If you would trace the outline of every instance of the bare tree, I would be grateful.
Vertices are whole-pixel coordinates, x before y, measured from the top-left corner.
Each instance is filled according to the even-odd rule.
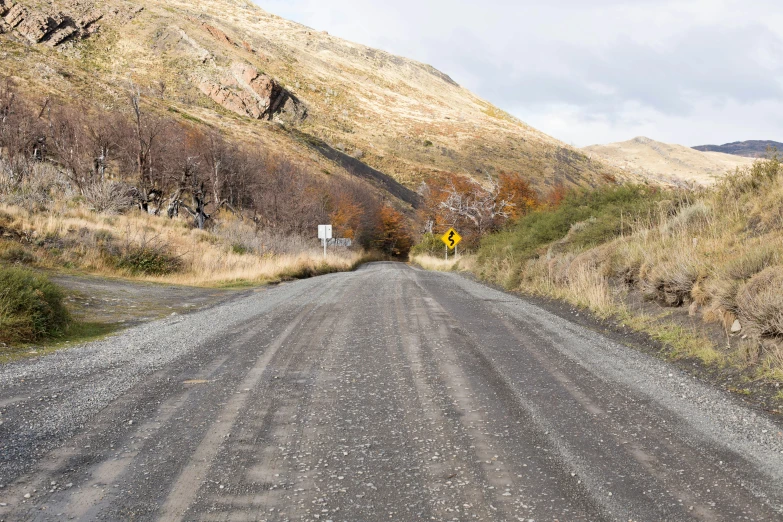
[[[150,205],[158,202],[161,195],[161,189],[156,185],[155,156],[157,141],[166,128],[168,123],[166,120],[145,113],[142,107],[141,91],[133,82],[129,82],[129,98],[132,110],[133,124],[136,147],[136,165],[139,187],[139,205],[145,212],[150,212]]]
[[[32,162],[42,160],[45,154],[45,129],[29,103],[22,99],[17,93],[15,84],[9,79],[0,80],[0,158],[5,159],[5,169],[12,183],[20,183],[32,171]]]
[[[55,158],[72,183],[81,191],[92,179],[93,167],[86,130],[86,117],[84,108],[76,108],[72,106],[59,106],[47,109],[47,119],[49,146]]]
[[[496,225],[498,218],[507,219],[510,215],[511,202],[500,197],[501,187],[498,181],[488,175],[484,185],[475,180],[469,180],[470,189],[466,190],[464,186],[458,186],[454,178],[451,178],[449,183],[445,188],[445,198],[440,202],[439,207],[453,224],[463,220],[470,222],[475,228],[480,236]]]

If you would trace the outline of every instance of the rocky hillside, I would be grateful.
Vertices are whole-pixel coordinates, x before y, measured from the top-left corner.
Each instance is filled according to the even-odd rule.
[[[637,175],[657,183],[671,184],[694,183],[701,185],[712,185],[715,180],[738,167],[751,164],[752,159],[715,152],[702,152],[680,145],[663,143],[643,137],[638,137],[628,141],[587,147],[582,150],[592,158],[605,162],[627,173]]]
[[[753,158],[762,158],[766,156],[769,149],[776,149],[783,152],[783,143],[766,140],[748,140],[750,141],[734,142],[722,145],[706,145],[693,147],[693,149],[700,151],[720,152],[722,153]]]
[[[340,39],[267,13],[248,0],[185,1],[181,0],[101,1],[79,0],[0,0],[0,74],[12,75],[22,85],[43,96],[91,100],[110,108],[126,106],[129,81],[143,88],[150,105],[189,120],[220,127],[235,136],[286,153],[302,162],[317,163],[319,172],[356,175],[412,204],[413,192],[422,180],[447,172],[478,176],[505,171],[519,172],[531,177],[535,186],[542,189],[561,181],[567,186],[597,185],[609,180],[632,177],[546,135],[485,102],[433,67]]]

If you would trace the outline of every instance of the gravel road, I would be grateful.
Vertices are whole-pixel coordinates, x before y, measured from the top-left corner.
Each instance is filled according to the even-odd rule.
[[[783,422],[754,410],[662,362],[521,300],[452,274],[431,273],[394,263],[375,263],[352,273],[335,274],[264,289],[206,310],[137,326],[109,339],[0,368],[0,520],[231,520],[408,521],[421,520],[578,521],[783,520]]]

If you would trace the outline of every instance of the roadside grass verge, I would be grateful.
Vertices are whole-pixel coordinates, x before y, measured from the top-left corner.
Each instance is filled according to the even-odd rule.
[[[451,258],[447,260],[443,257],[437,257],[424,253],[426,254],[411,254],[410,258],[410,262],[427,270],[444,272],[455,271],[459,265],[459,260]]]
[[[194,229],[186,221],[152,216],[137,211],[119,215],[103,215],[91,211],[82,205],[60,201],[52,203],[46,210],[33,212],[11,205],[0,205],[0,227],[13,238],[0,239],[0,259],[10,263],[59,270],[73,270],[97,275],[180,285],[211,287],[249,286],[353,269],[368,260],[375,260],[376,256],[360,250],[331,249],[325,259],[317,240],[294,235],[285,235],[257,229],[253,224],[229,214],[222,214],[211,231]]]
[[[757,386],[783,387],[783,166],[776,156],[729,174],[713,188],[696,191],[670,191],[633,187],[607,188],[571,194],[559,206],[529,214],[499,233],[485,237],[469,269],[480,278],[510,290],[562,300],[649,335],[666,347],[663,355],[671,359],[693,359],[710,368]]]
[[[40,342],[0,346],[0,365],[26,358],[47,355],[74,345],[99,340],[121,330],[125,326],[115,323],[108,323],[73,321],[60,335],[45,339]]]
[[[65,293],[45,276],[23,268],[0,266],[0,364],[27,356],[51,352],[68,344],[92,340],[102,337],[118,329],[117,325],[73,320],[63,301]]]

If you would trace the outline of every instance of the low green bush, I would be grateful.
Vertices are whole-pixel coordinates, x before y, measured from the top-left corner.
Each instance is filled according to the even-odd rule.
[[[425,233],[423,236],[421,241],[411,249],[411,255],[428,255],[438,257],[442,257],[445,252],[445,245],[438,236],[431,233]]]
[[[666,194],[659,190],[650,187],[629,185],[625,186],[612,186],[591,190],[572,191],[556,208],[547,208],[525,215],[505,230],[484,238],[479,249],[479,262],[510,257],[519,261],[537,257],[543,249],[553,242],[565,238],[569,233],[569,249],[575,251],[598,245],[619,236],[624,228],[630,232],[630,225],[637,216],[650,214]],[[579,224],[572,232],[572,226]]]
[[[130,247],[120,257],[117,262],[117,268],[125,270],[134,275],[165,275],[177,272],[183,267],[180,258],[172,255],[162,249],[149,247]]]
[[[235,254],[240,255],[244,255],[250,253],[250,249],[245,245],[241,243],[233,243],[231,246],[231,251]]]
[[[0,342],[7,344],[35,342],[62,334],[71,321],[69,313],[63,303],[63,292],[44,276],[38,275],[28,270],[17,268],[0,268]]]

